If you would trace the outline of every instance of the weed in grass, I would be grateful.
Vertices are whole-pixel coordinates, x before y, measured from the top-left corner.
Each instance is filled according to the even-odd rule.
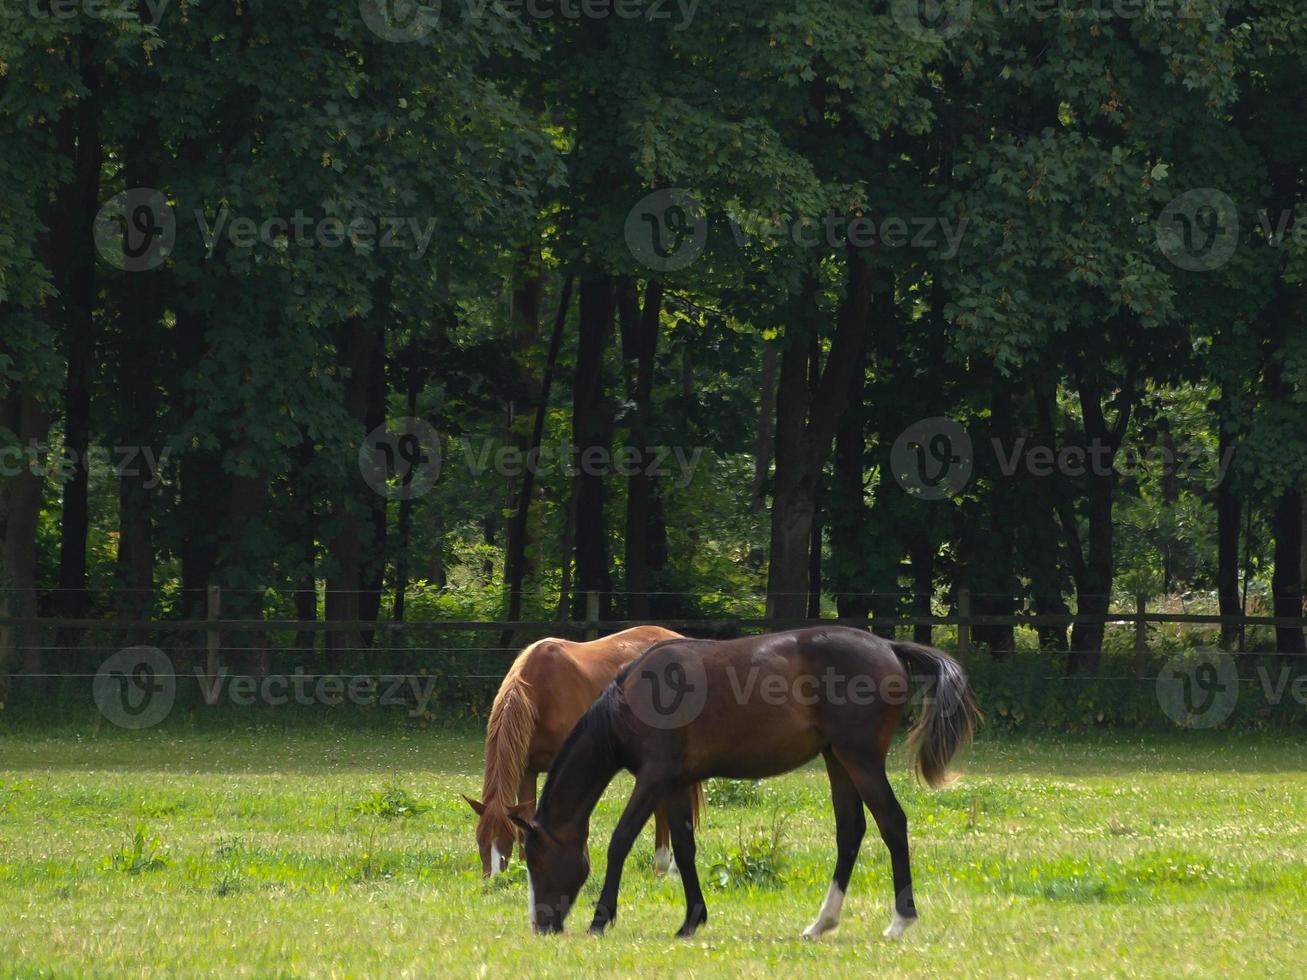
[[[509,890],[517,890],[520,886],[525,886],[527,874],[525,862],[519,860],[510,863],[505,870],[483,882],[483,891],[490,893],[497,893]]]
[[[393,878],[393,863],[378,851],[379,821],[372,821],[366,837],[362,842],[361,853],[356,861],[351,864],[347,876],[350,880],[364,881]]]
[[[776,888],[785,882],[785,864],[784,835],[785,815],[777,811],[768,830],[755,832],[746,840],[742,826],[738,834],[736,845],[728,849],[723,857],[709,868],[709,880],[721,889],[756,887]]]
[[[393,783],[388,783],[380,790],[375,792],[354,807],[354,812],[373,815],[388,819],[398,819],[416,816],[430,809],[427,805],[421,803],[408,794],[406,790]]]
[[[103,866],[104,870],[110,870],[130,874],[138,874],[149,871],[159,870],[167,866],[167,861],[162,855],[162,847],[158,838],[148,837],[145,824],[138,824],[130,838],[128,844],[107,858]]]
[[[710,779],[705,789],[705,796],[708,804],[715,808],[736,807],[749,807],[758,805],[762,801],[763,791],[759,780]]]

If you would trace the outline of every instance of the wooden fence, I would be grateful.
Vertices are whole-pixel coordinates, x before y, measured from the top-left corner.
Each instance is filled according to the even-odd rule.
[[[369,637],[361,649],[366,653],[410,649],[407,638],[435,632],[481,633],[530,638],[554,634],[583,640],[638,625],[635,621],[600,619],[598,594],[587,595],[587,616],[581,620],[496,621],[464,620],[397,621],[248,620],[222,619],[222,592],[216,585],[208,590],[205,619],[143,619],[32,617],[0,617],[0,628],[9,638],[25,637],[13,650],[36,649],[56,655],[50,666],[57,670],[59,653],[80,652],[76,638],[88,631],[109,632],[117,636],[191,636],[204,642],[186,645],[203,650],[205,674],[215,678],[224,665],[224,637],[243,634],[265,637],[270,633],[341,634]],[[947,615],[904,615],[863,618],[783,619],[773,617],[741,616],[659,619],[660,624],[691,635],[720,636],[822,625],[845,625],[886,634],[899,629],[922,627],[956,629],[955,653],[965,664],[974,653],[974,628],[989,626],[1067,629],[1079,624],[1132,626],[1134,663],[1137,677],[1145,677],[1149,668],[1149,627],[1170,624],[1216,627],[1241,635],[1250,628],[1306,629],[1307,619],[1252,615],[1228,616],[1148,611],[1146,599],[1137,597],[1134,609],[1097,614],[1035,614],[989,615],[973,614],[969,592],[961,588],[955,596],[954,611]],[[486,645],[485,652],[505,652],[505,647]]]

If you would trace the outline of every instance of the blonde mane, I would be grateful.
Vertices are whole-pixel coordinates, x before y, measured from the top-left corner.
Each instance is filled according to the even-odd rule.
[[[516,659],[502,682],[493,704],[487,728],[486,759],[483,787],[483,801],[488,809],[504,812],[517,801],[517,792],[527,760],[527,753],[537,720],[537,711],[531,696],[531,686],[522,675],[527,661],[540,641],[526,648]]]

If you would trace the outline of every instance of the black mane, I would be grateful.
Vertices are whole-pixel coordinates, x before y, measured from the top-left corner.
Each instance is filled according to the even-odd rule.
[[[565,770],[575,767],[581,771],[605,772],[618,769],[617,746],[614,736],[614,726],[620,701],[619,678],[608,685],[577,723],[568,735],[550,767],[537,806],[537,817],[546,813]]]

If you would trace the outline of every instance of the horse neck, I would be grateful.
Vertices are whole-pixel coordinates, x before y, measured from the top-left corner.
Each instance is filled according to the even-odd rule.
[[[612,738],[611,726],[606,717],[590,717],[596,712],[593,707],[564,745],[551,768],[537,810],[536,819],[545,828],[556,833],[576,831],[584,838],[588,832],[589,819],[603,793],[620,768]]]

